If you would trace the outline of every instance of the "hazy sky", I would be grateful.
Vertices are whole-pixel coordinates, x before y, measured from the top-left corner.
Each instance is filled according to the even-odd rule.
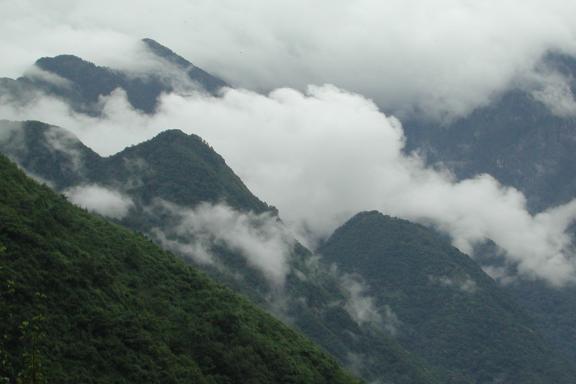
[[[309,84],[330,83],[374,98],[387,111],[403,111],[415,108],[439,115],[465,113],[511,82],[523,77],[543,52],[552,48],[576,53],[576,2],[569,0],[326,0],[164,0],[113,1],[57,0],[0,0],[0,51],[2,55],[0,74],[16,77],[40,56],[64,53],[75,53],[97,62],[111,64],[129,60],[128,52],[138,38],[151,37],[170,47],[199,65],[224,77],[233,84],[245,87],[269,90],[283,85],[302,89]]]

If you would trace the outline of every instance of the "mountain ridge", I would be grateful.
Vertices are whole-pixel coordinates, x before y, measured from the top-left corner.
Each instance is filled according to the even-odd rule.
[[[255,241],[260,238],[267,239],[270,234],[262,224],[281,230],[277,212],[253,196],[220,156],[199,137],[169,130],[146,142],[128,148],[112,156],[95,161],[80,170],[78,178],[82,180],[79,185],[96,185],[119,192],[130,198],[134,204],[125,217],[114,220],[165,244],[179,244],[174,249],[196,249],[193,242],[195,238],[205,236],[207,229],[202,228],[182,233],[174,230],[182,227],[197,214],[195,208],[212,210],[216,216],[228,220],[220,224],[227,228],[248,225],[248,233],[256,233]],[[433,369],[415,355],[405,352],[387,333],[362,326],[340,305],[350,299],[342,287],[338,276],[334,276],[325,266],[316,264],[313,254],[297,242],[271,238],[285,249],[289,269],[282,290],[271,286],[262,271],[250,264],[250,254],[227,245],[226,237],[220,237],[204,251],[209,253],[216,264],[195,264],[212,277],[246,296],[263,308],[285,320],[305,333],[311,339],[321,345],[342,363],[355,368],[357,373],[369,380],[387,380],[399,383],[424,384],[441,383],[444,374]],[[9,153],[17,146],[0,140],[0,151]],[[28,128],[43,131],[62,130],[56,127],[34,125]],[[37,168],[29,171],[47,179],[52,174]],[[76,184],[51,183],[61,186],[64,193]],[[27,163],[34,164],[35,151],[29,151]],[[65,152],[53,165],[68,162]],[[185,252],[179,254],[192,263],[194,255]],[[220,205],[223,200],[229,203],[228,207]],[[170,204],[156,204],[159,199]]]
[[[173,383],[190,382],[212,384],[233,382],[276,383],[305,383],[314,382],[351,384],[358,382],[339,368],[333,360],[303,337],[223,287],[213,282],[175,257],[163,251],[144,238],[75,207],[46,187],[33,182],[4,157],[0,155],[0,279],[0,357],[0,378],[13,382],[106,383],[152,382]]]
[[[335,231],[318,252],[342,271],[360,276],[366,282],[367,290],[375,300],[376,307],[381,309],[390,308],[398,318],[398,340],[407,350],[418,353],[434,365],[462,375],[458,380],[482,383],[502,382],[523,384],[528,383],[570,382],[576,373],[576,367],[553,351],[550,345],[535,330],[535,324],[527,315],[471,258],[461,253],[442,237],[427,227],[372,211],[357,214]]]

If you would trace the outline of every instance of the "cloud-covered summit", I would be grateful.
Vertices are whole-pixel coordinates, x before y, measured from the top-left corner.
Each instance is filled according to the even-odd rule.
[[[4,52],[0,72],[6,76],[17,76],[38,57],[70,53],[114,67],[134,67],[140,64],[136,40],[144,36],[152,36],[196,63],[243,87],[260,90],[289,86],[302,90],[309,84],[330,83],[369,96],[387,111],[400,112],[420,111],[437,116],[452,116],[465,113],[474,107],[486,103],[488,99],[531,70],[545,52],[552,50],[576,53],[576,4],[569,0],[528,0],[520,3],[514,0],[490,0],[479,2],[452,0],[390,0],[316,1],[312,7],[308,1],[223,0],[218,2],[171,0],[160,3],[149,0],[117,3],[106,0],[99,2],[61,0],[48,2],[29,0],[16,2],[0,1],[0,12],[5,20],[0,26],[0,51]]]

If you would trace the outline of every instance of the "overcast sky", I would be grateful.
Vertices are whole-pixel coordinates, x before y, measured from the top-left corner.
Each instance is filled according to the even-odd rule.
[[[114,64],[129,59],[128,53],[137,38],[151,37],[168,46],[199,65],[224,77],[233,84],[258,90],[289,86],[302,89],[307,85],[329,83],[374,98],[383,109],[394,112],[416,108],[438,115],[465,113],[528,71],[543,53],[549,49],[576,52],[576,2],[569,0],[317,0],[170,0],[98,1],[72,0],[0,0],[0,51],[2,55],[0,75],[17,76],[40,56],[73,53],[100,63]]]
[[[165,95],[156,116],[142,115],[130,107],[121,91],[103,99],[105,118],[97,119],[76,114],[60,101],[44,97],[22,109],[0,104],[0,117],[16,120],[36,119],[71,129],[89,146],[105,156],[150,138],[164,129],[176,128],[202,136],[223,156],[257,196],[278,207],[282,216],[298,230],[307,227],[317,236],[325,236],[357,211],[370,209],[434,225],[448,232],[461,250],[470,251],[475,243],[491,238],[525,276],[543,278],[556,285],[576,281],[576,270],[566,229],[576,215],[576,202],[532,216],[526,209],[524,196],[485,175],[457,182],[447,173],[427,168],[419,159],[403,154],[404,134],[400,120],[378,109],[400,113],[415,108],[435,116],[462,115],[512,83],[543,77],[530,74],[533,66],[547,49],[576,52],[576,2],[555,0],[539,1],[390,0],[244,1],[235,0],[95,1],[60,0],[46,1],[0,1],[0,73],[13,78],[26,71],[39,56],[73,53],[95,62],[123,68],[134,68],[139,37],[152,37],[202,67],[221,76],[234,85],[265,92],[261,94],[243,89],[230,90],[222,97]],[[119,201],[117,196],[110,195],[110,201]]]

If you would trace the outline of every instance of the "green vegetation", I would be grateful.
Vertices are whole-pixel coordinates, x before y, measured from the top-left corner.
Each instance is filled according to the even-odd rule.
[[[130,147],[115,155],[107,158],[100,157],[63,129],[36,122],[15,123],[3,121],[0,127],[10,131],[12,136],[0,144],[0,150],[14,159],[29,173],[47,180],[58,190],[85,183],[96,183],[120,191],[133,199],[135,206],[120,223],[142,233],[149,233],[152,228],[170,229],[174,222],[173,218],[165,212],[149,209],[156,199],[162,199],[190,209],[200,202],[225,203],[240,211],[275,212],[274,208],[267,205],[254,196],[217,153],[199,137],[174,130],[164,132],[149,141]],[[347,299],[339,280],[326,265],[311,262],[313,255],[303,246],[296,244],[291,257],[291,269],[282,292],[274,292],[261,272],[248,265],[245,257],[221,244],[215,244],[210,251],[218,261],[218,266],[197,265],[217,281],[250,298],[252,302],[288,321],[331,354],[342,364],[367,381],[381,381],[399,384],[421,384],[444,383],[443,375],[413,354],[406,351],[386,332],[359,325],[344,308]],[[65,137],[56,149],[47,137]]]
[[[423,226],[385,216],[377,212],[365,212],[357,215],[334,233],[320,251],[327,260],[333,262],[344,271],[360,275],[367,283],[380,309],[388,305],[398,318],[398,341],[408,350],[418,354],[435,366],[452,371],[456,376],[454,382],[490,383],[499,382],[525,384],[572,383],[576,374],[575,367],[554,353],[536,330],[530,318],[467,256],[461,253],[435,232]]]
[[[161,250],[145,238],[87,213],[29,179],[4,157],[0,157],[0,376],[12,383],[345,383],[355,383],[353,379],[341,370],[333,360],[303,337],[272,318],[227,289],[213,282],[177,258]]]
[[[100,165],[86,164],[94,170],[91,182],[98,182],[105,185],[127,185],[129,180],[138,180],[126,188],[125,192],[143,204],[149,204],[152,200],[160,198],[184,206],[193,207],[202,202],[220,203],[225,202],[229,205],[243,211],[264,212],[272,209],[252,194],[237,175],[229,168],[224,159],[209,146],[206,142],[196,135],[188,135],[178,130],[166,130],[150,140],[128,148],[113,156],[101,159]]]

